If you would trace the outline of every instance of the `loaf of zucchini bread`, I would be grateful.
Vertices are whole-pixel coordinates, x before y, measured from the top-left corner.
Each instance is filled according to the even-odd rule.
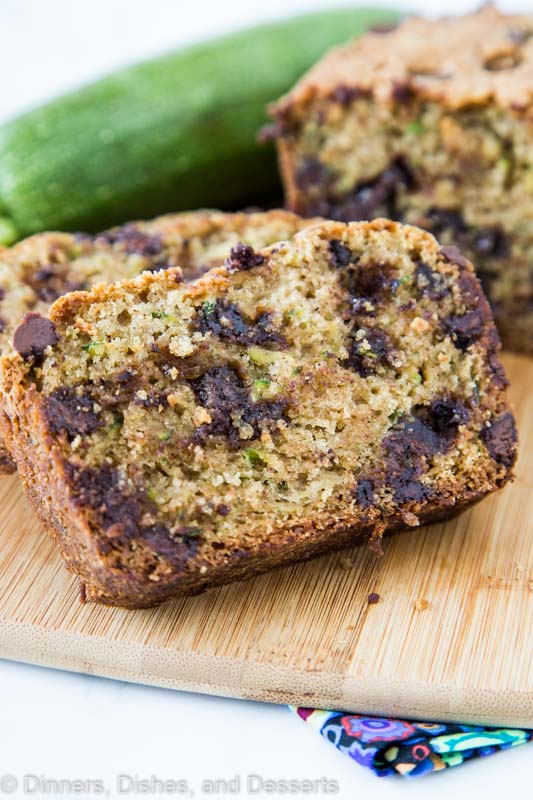
[[[506,379],[498,358],[499,340],[489,308],[472,267],[455,247],[441,247],[430,233],[385,220],[368,223],[321,223],[261,251],[242,244],[233,247],[223,266],[186,285],[179,269],[145,273],[135,279],[66,295],[53,304],[49,318],[31,315],[14,332],[17,353],[2,357],[2,431],[36,511],[90,600],[128,607],[152,606],[174,595],[194,593],[351,543],[368,540],[377,552],[384,533],[448,517],[501,486],[511,477],[516,447],[516,431],[506,392]]]
[[[194,280],[213,266],[222,264],[232,246],[240,242],[259,248],[290,237],[310,222],[283,210],[264,212],[229,214],[210,210],[163,216],[152,221],[131,223],[94,236],[82,234],[46,233],[33,236],[8,249],[0,249],[0,354],[9,352],[12,348],[13,332],[27,312],[46,314],[53,301],[70,291],[87,289],[99,283],[131,278],[145,271],[158,271],[180,265],[186,280]],[[14,472],[14,464],[0,440],[0,475]]]
[[[408,19],[397,27],[380,28],[347,45],[331,51],[272,109],[276,122],[271,128],[278,140],[281,167],[289,206],[299,213],[345,220],[368,219],[383,216],[419,225],[433,232],[443,244],[456,243],[473,262],[493,308],[504,346],[533,354],[533,16],[506,16],[487,5],[477,13],[465,17],[436,20]]]

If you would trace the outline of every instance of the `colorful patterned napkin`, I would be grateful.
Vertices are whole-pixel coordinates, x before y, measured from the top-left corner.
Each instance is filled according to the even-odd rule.
[[[396,775],[412,777],[446,769],[533,740],[533,730],[498,728],[442,723],[427,723],[352,714],[342,712],[290,707],[297,714],[337,748],[381,777]]]

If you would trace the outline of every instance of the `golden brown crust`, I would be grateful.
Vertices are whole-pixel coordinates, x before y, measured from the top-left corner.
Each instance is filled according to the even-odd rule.
[[[500,464],[486,459],[475,474],[455,479],[435,499],[415,498],[384,516],[379,509],[364,510],[358,507],[333,513],[320,512],[288,523],[281,522],[274,531],[265,536],[258,526],[256,540],[240,548],[237,541],[229,555],[208,560],[201,547],[185,559],[182,568],[170,568],[154,581],[141,569],[118,568],[102,551],[90,510],[76,503],[63,446],[51,429],[45,410],[46,397],[27,363],[17,355],[2,358],[3,410],[0,427],[17,463],[24,486],[37,513],[61,552],[69,568],[81,577],[89,600],[132,608],[154,605],[174,595],[197,593],[209,587],[244,578],[299,559],[311,557],[325,551],[371,538],[379,548],[379,538],[384,534],[411,525],[445,518],[476,501],[508,480],[511,474],[514,443],[508,443]],[[297,259],[312,259],[316,248],[332,242],[349,242],[357,236],[375,238],[384,233],[394,236],[435,264],[454,259],[444,270],[451,276],[454,270],[458,277],[457,308],[467,302],[475,308],[482,326],[471,364],[478,364],[481,379],[490,381],[491,370],[499,369],[494,352],[495,329],[489,310],[470,265],[457,252],[449,252],[444,256],[432,236],[417,229],[383,220],[346,226],[340,223],[328,223],[298,234],[282,254],[275,247],[261,251],[265,262],[286,259],[287,267]],[[91,308],[102,307],[128,292],[134,297],[141,298],[156,287],[162,295],[176,289],[176,272],[170,271],[158,274],[149,273],[119,285],[100,285],[91,292],[74,293],[57,300],[49,314],[60,336],[64,336],[78,315],[86,316]],[[217,268],[185,290],[180,302],[197,302],[230,288],[234,278],[226,268]],[[509,414],[504,381],[494,385],[492,393],[483,397],[475,419]],[[464,437],[463,447],[468,448],[475,428]],[[138,542],[141,566],[145,544],[141,538]],[[428,326],[417,316],[414,331]],[[259,273],[268,275],[269,266],[257,267]],[[50,368],[55,357],[50,353]]]
[[[388,33],[370,32],[356,40],[331,51],[307,73],[293,89],[273,107],[273,112],[283,117],[291,116],[291,109],[299,110],[316,98],[329,96],[341,87],[347,94],[352,90],[369,93],[380,103],[394,102],[400,91],[408,91],[422,100],[436,102],[450,109],[457,109],[473,104],[495,103],[503,108],[529,113],[533,106],[533,17],[525,15],[504,15],[491,5],[486,5],[476,13],[460,17],[431,20],[420,18],[410,18]]]

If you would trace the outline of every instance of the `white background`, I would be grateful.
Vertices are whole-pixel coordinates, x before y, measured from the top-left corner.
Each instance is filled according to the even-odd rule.
[[[416,780],[377,779],[331,747],[284,707],[190,695],[0,661],[0,774],[33,774],[51,777],[104,779],[114,797],[117,774],[187,779],[192,787],[199,787],[202,780],[256,774],[276,779],[326,777],[339,783],[339,794],[305,796],[353,798],[371,792],[373,800],[401,797],[462,798],[490,800],[511,793],[533,798],[533,745],[528,745],[454,770]],[[116,67],[175,46],[254,22],[329,5],[326,0],[274,0],[264,3],[242,0],[31,0],[0,0],[0,119],[6,118],[47,98]],[[479,6],[478,1],[450,0],[440,2],[405,0],[411,9],[430,14],[461,12]],[[513,11],[533,11],[532,0],[499,3],[501,7]]]

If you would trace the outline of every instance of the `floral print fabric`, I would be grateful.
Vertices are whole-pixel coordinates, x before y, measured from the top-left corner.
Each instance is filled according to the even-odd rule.
[[[292,708],[295,712],[337,748],[379,776],[399,775],[413,777],[459,765],[473,759],[489,755],[533,740],[533,730],[524,730],[475,726],[444,723],[426,723],[304,708]]]

